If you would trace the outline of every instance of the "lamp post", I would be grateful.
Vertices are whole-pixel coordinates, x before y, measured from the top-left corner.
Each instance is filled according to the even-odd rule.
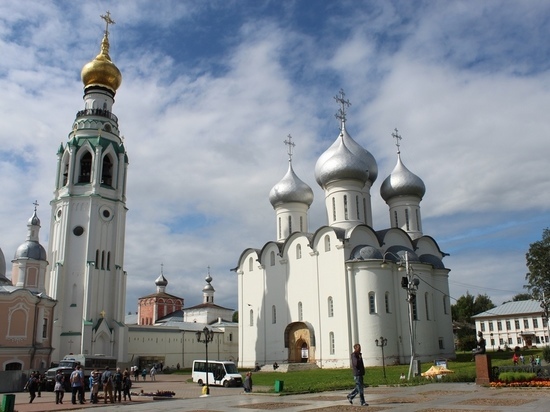
[[[381,347],[382,352],[382,356],[383,368],[384,379],[386,379],[385,363],[384,350],[384,346],[388,345],[387,344],[387,338],[385,338],[382,336],[378,339],[375,340],[376,346]]]
[[[407,292],[407,296],[406,301],[408,302],[409,320],[410,348],[411,355],[407,380],[411,380],[412,371],[415,355],[415,343],[414,341],[415,337],[414,310],[416,302],[416,294],[420,282],[418,278],[414,276],[413,272],[408,259],[408,253],[406,250],[403,256],[398,256],[391,252],[385,252],[382,265],[386,265],[385,256],[390,255],[398,260],[399,270],[405,269],[406,276],[401,278],[401,285]]]
[[[490,336],[492,348],[493,353],[494,351],[494,343],[493,334],[491,331]]]
[[[202,331],[196,331],[197,341],[201,343],[205,343],[206,359],[205,357],[206,365],[206,387],[205,392],[204,390],[205,395],[209,395],[209,376],[208,353],[208,343],[213,340],[214,334],[206,325]]]

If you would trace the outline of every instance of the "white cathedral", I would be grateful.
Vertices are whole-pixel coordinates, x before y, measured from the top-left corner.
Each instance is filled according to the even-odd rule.
[[[338,114],[341,124],[341,131],[336,140],[319,158],[315,167],[315,179],[324,191],[328,224],[311,231],[308,226],[308,210],[313,201],[313,190],[296,176],[292,166],[292,140],[285,141],[289,148],[289,164],[287,174],[270,190],[269,199],[275,211],[276,239],[265,243],[261,249],[250,248],[243,251],[235,268],[238,278],[239,340],[239,366],[246,367],[262,364],[304,362],[327,368],[349,367],[352,348],[355,343],[361,344],[365,366],[383,365],[381,345],[385,338],[384,358],[385,364],[412,364],[411,359],[433,362],[436,358],[455,358],[448,282],[449,270],[442,262],[445,255],[432,237],[423,234],[420,207],[426,189],[423,181],[407,169],[402,162],[399,149],[400,136],[395,132],[397,147],[397,165],[381,185],[380,194],[388,206],[390,227],[381,231],[373,228],[370,190],[378,175],[376,159],[350,136],[346,128],[346,108],[349,104],[342,91],[336,99],[341,105]]]
[[[124,246],[126,215],[126,181],[128,158],[119,130],[117,117],[112,111],[115,95],[122,79],[120,71],[112,62],[109,55],[108,26],[114,23],[108,12],[103,18],[107,23],[99,54],[82,68],[81,76],[84,86],[84,109],[78,111],[66,144],[61,144],[57,154],[57,170],[52,210],[48,256],[50,263],[46,276],[46,288],[50,296],[59,302],[55,309],[52,361],[57,361],[68,353],[101,354],[115,356],[123,363],[127,357],[127,328],[124,323],[125,311],[126,273],[124,269]]]

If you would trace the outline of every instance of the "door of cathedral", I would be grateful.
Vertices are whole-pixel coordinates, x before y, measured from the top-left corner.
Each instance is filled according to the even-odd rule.
[[[288,325],[285,331],[285,345],[288,349],[288,363],[306,363],[314,360],[314,338],[312,337],[312,333],[308,325],[302,322],[296,322]]]

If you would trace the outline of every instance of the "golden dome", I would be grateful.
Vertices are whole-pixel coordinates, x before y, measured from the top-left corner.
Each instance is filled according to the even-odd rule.
[[[116,92],[122,81],[122,76],[119,70],[112,62],[109,55],[109,41],[106,33],[103,38],[100,53],[95,58],[95,59],[85,65],[81,72],[81,78],[85,88],[92,86],[102,86],[108,88],[114,92]]]

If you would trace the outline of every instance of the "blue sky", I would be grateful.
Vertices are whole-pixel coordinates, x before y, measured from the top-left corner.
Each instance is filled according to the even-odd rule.
[[[339,134],[334,97],[342,87],[352,104],[348,112],[348,130],[378,161],[379,175],[371,192],[375,230],[389,227],[388,208],[378,194],[380,185],[396,164],[393,128],[400,130],[402,162],[425,182],[427,191],[421,204],[424,234],[433,236],[447,254],[452,298],[487,293],[497,305],[523,290],[526,252],[530,243],[539,240],[550,219],[550,181],[548,177],[550,78],[549,64],[550,4],[544,1],[251,1],[6,1],[0,3],[0,120],[0,182],[5,198],[0,209],[1,247],[9,263],[18,245],[26,239],[26,223],[38,198],[42,243],[47,247],[57,148],[66,140],[76,113],[83,108],[80,69],[98,53],[105,22],[98,17],[109,9],[116,24],[110,28],[111,57],[124,76],[113,111],[118,117],[129,158],[127,235],[125,266],[129,276],[126,308],[135,312],[137,298],[151,293],[162,263],[169,283],[167,292],[184,297],[187,307],[201,302],[204,279],[210,266],[218,305],[235,308],[237,301],[236,276],[231,271],[245,247],[261,247],[275,236],[275,214],[268,200],[268,192],[286,173],[287,157],[283,141],[290,132],[295,140],[294,170],[314,190],[315,200],[310,210],[310,231],[326,223],[323,194],[312,175],[316,160]]]

